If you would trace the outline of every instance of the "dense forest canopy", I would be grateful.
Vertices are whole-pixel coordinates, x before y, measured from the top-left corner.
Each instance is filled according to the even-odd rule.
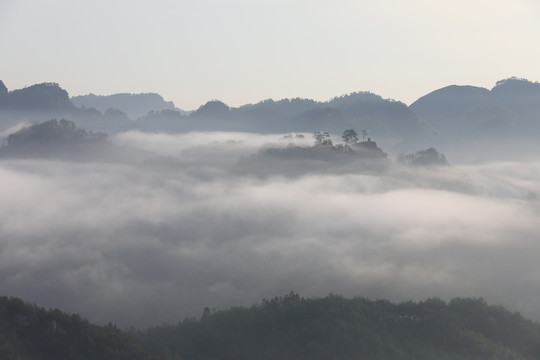
[[[247,308],[239,307],[218,311],[204,308],[199,319],[187,318],[175,325],[164,325],[144,330],[125,332],[110,323],[106,326],[93,325],[76,314],[70,315],[56,309],[47,310],[15,298],[0,297],[0,356],[3,360],[80,359],[119,360],[123,359],[158,360],[183,359],[220,359],[224,360],[261,359],[436,359],[537,359],[540,355],[540,326],[500,307],[490,306],[482,299],[457,298],[447,302],[435,298],[420,302],[404,302],[395,304],[385,300],[371,300],[359,297],[348,299],[333,294],[323,298],[305,299],[292,292],[286,296],[273,298]]]
[[[64,360],[72,359],[91,360],[103,360],[107,359],[128,360],[146,359],[140,343],[132,337],[111,324],[107,326],[96,326],[75,314],[71,315],[56,309],[47,310],[37,306],[26,303],[17,298],[0,297],[0,359],[5,360],[43,360],[47,359]]]

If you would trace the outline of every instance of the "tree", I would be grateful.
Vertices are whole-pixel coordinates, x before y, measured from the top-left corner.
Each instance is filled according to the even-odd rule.
[[[358,141],[358,136],[355,130],[353,129],[348,129],[343,132],[342,138],[345,143],[349,145],[353,145],[357,143]]]
[[[415,153],[407,154],[403,154],[399,155],[398,160],[401,163],[405,164],[422,166],[439,165],[448,165],[448,162],[444,154],[440,153],[435,148],[431,147],[430,148],[417,151]]]
[[[327,132],[321,133],[323,132],[317,131],[313,134],[315,141],[315,146],[333,146],[333,142],[330,138],[330,134]]]

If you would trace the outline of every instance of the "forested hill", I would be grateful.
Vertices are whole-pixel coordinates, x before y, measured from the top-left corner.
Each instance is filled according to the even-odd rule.
[[[0,148],[0,159],[28,158],[41,159],[83,161],[94,161],[99,160],[109,162],[138,162],[141,158],[150,156],[147,152],[133,148],[120,147],[113,144],[108,140],[108,135],[100,132],[96,133],[77,127],[73,121],[52,119],[47,121],[29,126],[7,136]]]
[[[0,297],[0,359],[5,360],[66,360],[70,359],[87,360],[105,360],[109,359],[120,360],[137,360],[150,359],[144,356],[140,342],[133,337],[123,332],[111,324],[107,326],[96,326],[83,319],[78,315],[70,315],[56,309],[48,310],[28,304],[17,298]]]
[[[111,324],[104,326],[93,325],[78,315],[70,315],[58,310],[47,310],[14,298],[0,297],[0,360],[81,359],[139,359],[143,360],[198,359],[259,359],[326,359],[540,359],[540,326],[502,308],[488,305],[482,299],[454,299],[447,303],[438,299],[431,299],[421,302],[404,302],[396,304],[383,300],[374,301],[363,298],[348,299],[333,295],[316,299],[305,299],[291,292],[288,296],[274,298],[248,308],[239,307],[217,312],[205,308],[200,319],[186,319],[175,325],[165,325],[136,333],[122,331]]]
[[[447,303],[438,299],[431,299],[420,303],[408,302],[394,304],[384,300],[373,301],[362,298],[347,299],[333,295],[319,299],[304,299],[292,293],[287,296],[273,299],[249,308],[238,308],[212,313],[207,308],[199,321],[187,320],[175,326],[154,328],[143,335],[146,347],[156,354],[170,354],[169,358],[238,360],[243,359],[291,359],[502,359],[540,359],[540,326],[500,307],[488,306],[482,299],[455,299]]]

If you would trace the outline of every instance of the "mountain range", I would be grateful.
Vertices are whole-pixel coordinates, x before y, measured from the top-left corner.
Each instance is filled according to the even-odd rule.
[[[119,109],[131,119],[135,119],[147,115],[150,111],[161,110],[177,110],[172,101],[165,101],[161,95],[154,93],[135,94],[123,93],[104,96],[91,94],[72,97],[70,99],[73,104],[80,108],[94,108],[103,113],[110,109]]]
[[[53,118],[63,118],[73,121],[79,126],[92,131],[101,131],[111,134],[134,129],[151,132],[183,133],[193,131],[234,131],[260,133],[314,132],[319,130],[339,134],[345,129],[367,130],[388,152],[397,153],[414,150],[423,147],[434,146],[446,152],[455,151],[458,156],[469,156],[471,152],[479,153],[491,147],[497,147],[496,153],[502,157],[517,152],[520,156],[530,154],[536,149],[536,136],[540,129],[540,84],[523,79],[509,78],[498,82],[491,90],[482,87],[452,85],[432,92],[420,98],[409,106],[401,102],[384,98],[369,92],[358,92],[336,97],[326,102],[298,98],[275,101],[271,99],[232,108],[218,100],[210,100],[191,113],[176,108],[172,102],[166,101],[158,94],[118,94],[107,96],[86,95],[70,98],[67,92],[55,83],[39,84],[11,91],[0,81],[0,134],[6,134],[10,128],[22,122],[40,122]]]

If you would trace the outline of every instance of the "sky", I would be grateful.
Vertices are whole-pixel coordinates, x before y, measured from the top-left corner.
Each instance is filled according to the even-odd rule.
[[[537,44],[540,37],[540,4],[535,0],[457,0],[451,1],[407,0],[337,0],[332,2],[319,0],[157,0],[152,2],[140,0],[104,0],[82,1],[60,0],[0,0],[0,67],[3,71],[0,77],[10,90],[44,82],[57,82],[72,95],[157,92],[183,110],[192,110],[212,99],[219,99],[233,107],[270,98],[277,99],[299,97],[324,101],[336,96],[356,91],[368,91],[409,104],[429,92],[451,84],[480,86],[490,88],[499,80],[514,76],[540,81],[540,48]]]

